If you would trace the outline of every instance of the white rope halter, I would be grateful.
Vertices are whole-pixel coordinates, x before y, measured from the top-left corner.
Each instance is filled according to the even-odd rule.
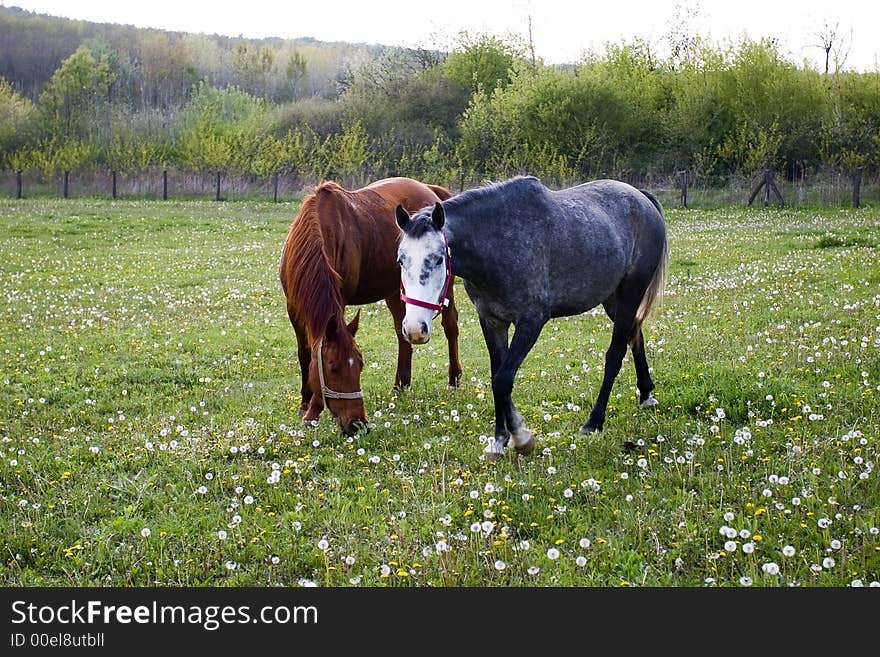
[[[359,390],[352,392],[340,392],[332,390],[325,385],[324,376],[324,371],[322,359],[323,338],[318,342],[317,355],[317,363],[322,395],[326,403],[326,398],[337,399],[363,399],[363,391]]]

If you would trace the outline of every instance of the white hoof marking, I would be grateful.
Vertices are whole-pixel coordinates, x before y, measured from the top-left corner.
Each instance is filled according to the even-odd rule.
[[[652,393],[649,393],[648,397],[644,401],[640,403],[639,407],[642,409],[650,408],[659,404],[659,401],[655,398],[654,398]]]
[[[511,435],[512,442],[515,447],[522,447],[533,440],[533,433],[524,426],[523,426],[513,431]]]
[[[488,441],[483,451],[487,458],[491,460],[499,460],[504,457],[505,447],[503,439],[497,437]]]

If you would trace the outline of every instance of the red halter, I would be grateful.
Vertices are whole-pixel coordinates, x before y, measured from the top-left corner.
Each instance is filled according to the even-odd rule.
[[[446,276],[444,285],[439,298],[438,303],[432,303],[406,296],[402,278],[400,282],[400,299],[406,303],[435,311],[435,317],[447,307],[449,306],[449,299],[447,295],[453,277],[451,265],[451,251],[444,233],[444,242],[446,253]]]

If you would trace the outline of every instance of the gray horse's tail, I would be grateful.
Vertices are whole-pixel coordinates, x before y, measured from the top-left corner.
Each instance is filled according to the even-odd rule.
[[[645,320],[646,321],[654,307],[662,300],[668,268],[668,243],[664,229],[662,249],[656,268],[636,313],[635,324],[633,331],[635,336]],[[638,190],[649,199],[665,222],[663,211],[659,201],[651,194],[644,190]]]

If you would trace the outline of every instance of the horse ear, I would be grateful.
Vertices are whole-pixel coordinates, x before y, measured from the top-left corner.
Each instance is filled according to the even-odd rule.
[[[334,314],[329,318],[325,331],[325,338],[329,340],[334,340],[336,336],[338,323]]]
[[[445,213],[442,205],[440,202],[436,202],[434,208],[432,212],[432,224],[437,231],[441,230],[445,222]]]
[[[354,336],[358,329],[359,325],[360,313],[360,308],[352,320],[347,326],[348,329],[351,335]]]
[[[395,211],[397,223],[401,230],[405,230],[406,227],[410,220],[410,217],[408,213],[403,207],[402,205],[398,204]]]

